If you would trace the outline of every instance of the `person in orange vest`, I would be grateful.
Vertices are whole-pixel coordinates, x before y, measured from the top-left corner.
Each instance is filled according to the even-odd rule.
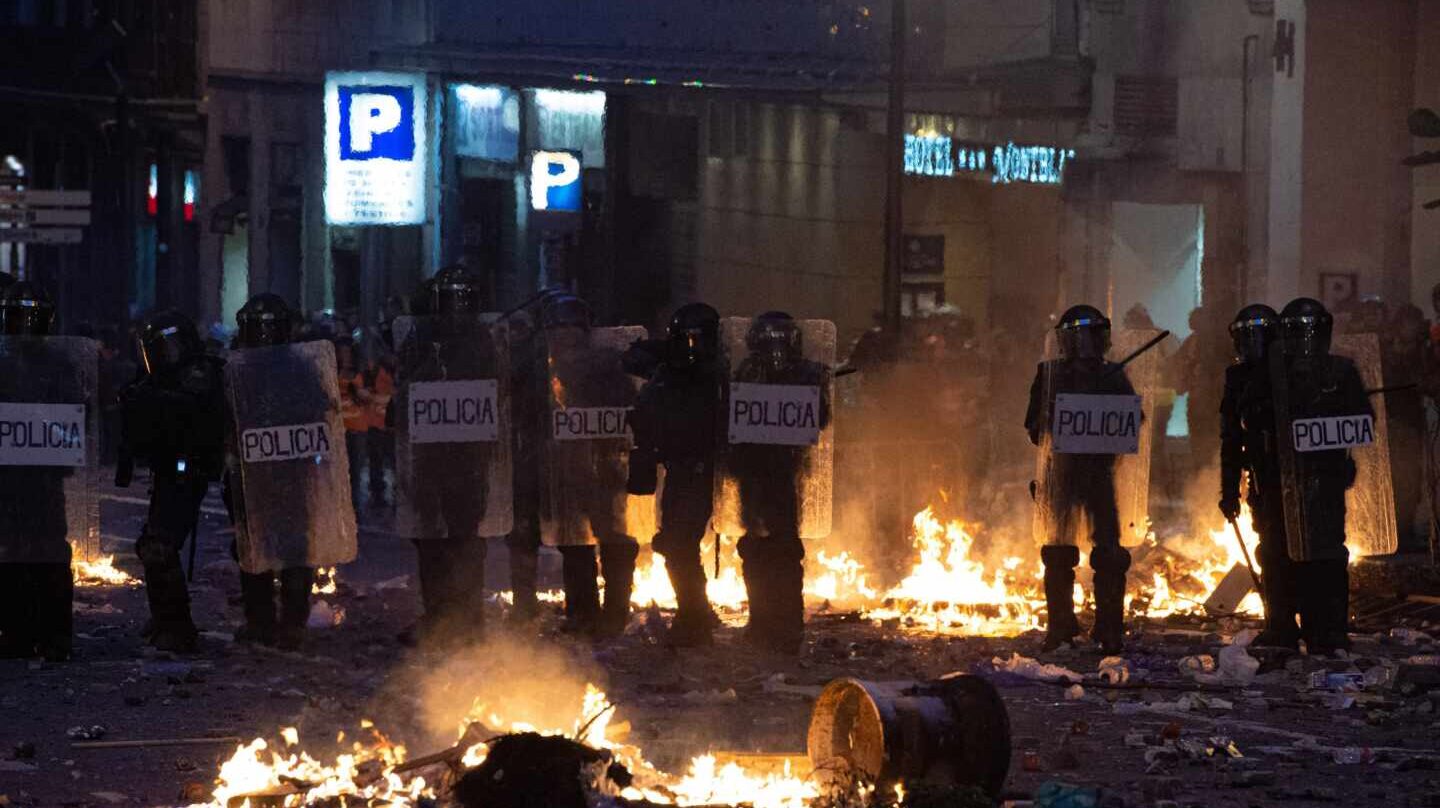
[[[395,390],[394,372],[387,357],[380,357],[368,363],[366,369],[361,373],[364,388],[369,394],[369,404],[367,408],[367,435],[366,440],[368,481],[371,505],[377,507],[386,505],[386,470],[393,467],[393,447],[394,433],[393,426],[387,423],[387,412]]]
[[[356,366],[354,341],[348,337],[340,337],[334,341],[337,366],[337,373],[341,396],[342,417],[346,433],[347,454],[350,458],[349,471],[352,505],[358,513],[360,509],[360,478],[362,466],[358,459],[367,455],[367,444],[371,421],[371,409],[372,397],[364,382],[364,375]],[[374,470],[370,473],[373,481]]]

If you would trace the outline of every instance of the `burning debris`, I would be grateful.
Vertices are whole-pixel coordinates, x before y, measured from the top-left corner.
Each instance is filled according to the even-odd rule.
[[[114,565],[114,555],[101,555],[89,560],[82,558],[78,551],[70,564],[75,585],[80,586],[114,586],[137,587],[141,585],[140,581]]]

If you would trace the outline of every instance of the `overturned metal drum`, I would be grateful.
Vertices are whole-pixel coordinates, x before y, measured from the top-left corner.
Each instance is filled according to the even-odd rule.
[[[952,674],[932,682],[875,683],[846,678],[830,682],[816,699],[806,745],[817,776],[859,776],[883,786],[899,782],[975,786],[998,798],[1009,771],[1011,748],[1008,714],[996,689],[983,678],[962,674]]]

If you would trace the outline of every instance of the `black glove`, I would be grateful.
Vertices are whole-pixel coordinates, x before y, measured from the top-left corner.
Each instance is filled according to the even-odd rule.
[[[1238,519],[1241,511],[1241,506],[1238,497],[1230,496],[1224,496],[1219,503],[1219,509],[1227,521],[1234,521]]]
[[[631,452],[629,458],[629,471],[627,483],[627,492],[632,495],[641,496],[647,496],[655,494],[658,486],[658,475],[656,454],[652,451],[637,449]]]

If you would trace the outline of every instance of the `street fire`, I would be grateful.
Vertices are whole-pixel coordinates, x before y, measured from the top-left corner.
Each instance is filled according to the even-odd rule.
[[[753,773],[732,762],[720,766],[713,755],[696,756],[684,776],[668,775],[647,762],[640,748],[614,741],[610,723],[615,709],[602,690],[587,684],[579,712],[570,728],[539,727],[519,717],[500,716],[487,704],[476,702],[459,728],[461,748],[451,761],[469,769],[484,763],[494,737],[465,746],[481,727],[484,736],[531,732],[546,735],[571,737],[593,748],[607,751],[635,778],[618,796],[669,805],[743,804],[761,808],[801,808],[820,794],[815,783],[792,774],[788,765],[781,773]],[[352,743],[352,752],[338,755],[333,764],[323,764],[299,748],[299,737],[295,728],[283,728],[279,750],[260,738],[239,747],[233,756],[221,765],[211,806],[247,805],[247,798],[280,797],[287,806],[317,805],[342,796],[352,805],[417,806],[423,798],[436,796],[437,786],[419,775],[406,778],[410,771],[419,772],[423,767],[406,769],[407,752],[366,721],[361,724],[370,741]]]
[[[89,561],[77,555],[73,559],[71,565],[75,586],[117,586],[136,587],[140,586],[140,581],[114,565],[114,555],[101,555]]]
[[[868,619],[897,621],[919,630],[962,635],[1013,635],[1043,627],[1044,604],[1038,553],[1000,554],[990,563],[976,552],[977,539],[985,535],[983,527],[958,520],[942,521],[931,507],[916,514],[911,526],[912,566],[900,583],[882,591],[862,562],[846,550],[816,550],[807,562],[806,598],[833,608],[858,610]],[[1130,612],[1153,618],[1200,612],[1206,599],[1236,565],[1244,565],[1246,556],[1233,530],[1226,526],[1199,537],[1173,537],[1160,542],[1152,535],[1139,547],[1131,548],[1137,563],[1131,574]],[[666,576],[663,558],[656,556],[637,570],[633,604],[674,608],[674,593]],[[711,602],[723,612],[740,612],[747,601],[743,582],[734,563],[721,563],[720,576],[711,578],[707,587]],[[1258,541],[1247,506],[1238,523],[1251,556]],[[1258,615],[1261,609],[1259,593],[1250,592],[1235,613]],[[1076,607],[1085,606],[1084,588],[1076,585]],[[722,536],[722,550],[734,545]],[[725,552],[725,562],[733,559],[733,552]],[[1027,545],[1013,541],[1011,550]]]

